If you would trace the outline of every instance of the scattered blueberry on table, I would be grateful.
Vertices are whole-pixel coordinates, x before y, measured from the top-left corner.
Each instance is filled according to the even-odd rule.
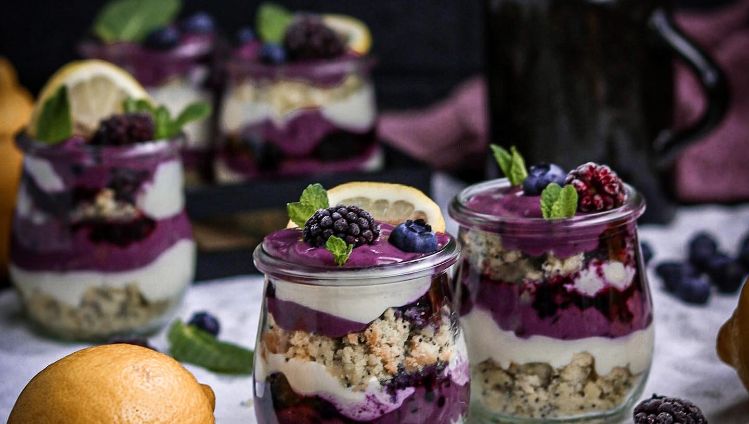
[[[201,311],[195,313],[188,322],[188,325],[192,325],[214,336],[218,336],[220,330],[220,326],[219,322],[217,318],[211,314],[205,311]]]

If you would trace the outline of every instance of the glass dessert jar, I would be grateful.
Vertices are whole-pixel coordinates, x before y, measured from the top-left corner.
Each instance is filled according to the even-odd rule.
[[[216,179],[226,182],[236,182],[260,176],[282,176],[375,169],[381,165],[382,157],[375,138],[376,109],[373,85],[370,76],[372,59],[350,55],[334,59],[296,62],[276,65],[262,63],[240,49],[228,63],[229,80],[219,120],[222,144],[216,163]]]
[[[626,200],[622,206],[603,212],[577,213],[574,217],[554,220],[543,220],[538,196],[523,195],[522,189],[512,187],[505,178],[471,186],[457,196],[450,206],[450,214],[460,225],[459,237],[464,249],[458,286],[462,289],[461,324],[465,332],[472,373],[472,413],[488,421],[511,422],[559,422],[597,420],[608,422],[628,411],[644,386],[652,360],[654,331],[651,298],[638,240],[636,221],[645,209],[644,199],[633,189],[625,184]]]
[[[155,104],[165,105],[174,117],[187,106],[198,101],[213,103],[215,90],[211,86],[210,75],[216,36],[212,33],[184,33],[175,47],[167,49],[157,49],[148,47],[140,43],[127,42],[104,43],[97,40],[86,40],[77,47],[84,58],[99,59],[111,62],[123,68],[145,87]],[[212,155],[211,126],[210,119],[206,118],[186,124],[182,129],[186,135],[181,154],[189,183],[194,183],[208,178],[211,171]]]
[[[268,236],[254,253],[255,264],[265,275],[265,290],[255,355],[254,392],[256,415],[260,423],[332,423],[364,421],[374,423],[461,423],[468,410],[469,373],[464,341],[453,306],[452,282],[459,251],[456,241],[447,235],[438,233],[440,250],[431,254],[406,253],[386,241],[392,228],[382,223],[381,236],[375,244],[357,247],[344,267],[337,267],[325,248],[313,248],[301,241],[301,231],[297,229],[282,230]]]
[[[179,153],[180,140],[146,142],[124,146],[89,146],[82,137],[75,137],[56,145],[48,145],[20,135],[17,141],[25,156],[12,229],[10,275],[24,303],[28,317],[44,331],[65,339],[103,339],[116,335],[151,332],[164,324],[181,300],[194,272],[195,250],[190,224],[184,210],[182,186],[183,173]]]

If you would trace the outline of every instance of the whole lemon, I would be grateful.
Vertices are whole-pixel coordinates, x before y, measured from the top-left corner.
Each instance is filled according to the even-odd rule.
[[[209,386],[199,384],[193,375],[171,357],[144,347],[126,344],[112,344],[88,348],[73,353],[53,363],[36,375],[22,391],[11,412],[8,424],[87,423],[138,423],[159,424],[164,423],[201,424],[214,423],[213,409],[215,402],[213,392]]]

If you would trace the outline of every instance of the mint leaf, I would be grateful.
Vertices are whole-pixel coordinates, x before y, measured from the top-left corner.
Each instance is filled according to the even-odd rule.
[[[327,193],[323,186],[318,183],[308,185],[303,192],[298,202],[287,203],[287,211],[290,219],[299,227],[303,227],[308,219],[319,209],[327,208],[329,204]]]
[[[175,132],[179,132],[187,123],[203,119],[209,116],[212,110],[211,105],[207,102],[200,101],[190,104],[181,111],[175,120],[173,124]]]
[[[523,157],[518,151],[515,146],[512,146],[510,152],[500,146],[491,143],[490,147],[497,162],[504,175],[505,175],[513,186],[521,185],[527,176],[527,171]]]
[[[177,360],[198,365],[215,372],[238,374],[248,374],[252,373],[254,355],[253,351],[231,343],[220,341],[210,334],[192,325],[186,325],[180,320],[176,320],[169,329],[167,337],[170,344],[169,353]]]
[[[347,261],[352,252],[353,248],[353,244],[348,244],[342,239],[336,236],[330,236],[326,242],[325,247],[328,251],[332,253],[335,261],[338,266],[343,266]]]
[[[153,114],[155,110],[151,103],[144,99],[128,98],[124,100],[122,105],[124,113],[141,113],[141,112]]]
[[[563,188],[555,183],[550,183],[544,190],[541,195],[541,208],[542,214],[545,219],[550,219],[569,218],[574,216],[577,210],[578,196],[577,192],[572,185],[567,185]]]
[[[169,111],[164,105],[156,107],[145,99],[138,99],[128,98],[122,102],[124,113],[147,113],[151,115],[154,121],[155,133],[155,139],[159,140],[172,138],[178,135],[186,124],[192,121],[203,119],[211,114],[212,109],[209,103],[205,102],[195,102],[185,107],[180,113],[177,118],[173,120]]]
[[[181,0],[113,0],[106,4],[97,16],[94,22],[93,31],[101,40],[107,43],[120,41],[133,42],[140,42],[152,31],[168,24],[175,18],[181,7]]]
[[[165,106],[161,105],[156,108],[152,115],[154,122],[154,136],[156,140],[166,139],[171,137],[173,135],[173,131],[171,123],[171,118],[170,114],[168,110]]]
[[[68,96],[67,87],[63,85],[51,96],[45,101],[38,119],[36,126],[36,139],[49,143],[56,143],[67,139],[72,136],[72,121]]]
[[[271,43],[280,44],[284,37],[287,28],[293,19],[293,14],[283,7],[275,3],[269,2],[262,3],[258,10],[256,20],[256,26],[258,33],[263,41],[267,43]]]

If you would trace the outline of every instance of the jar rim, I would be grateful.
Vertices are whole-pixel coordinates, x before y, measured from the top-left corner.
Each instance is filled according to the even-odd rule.
[[[198,35],[191,35],[192,38],[187,42],[168,50],[158,50],[146,48],[140,43],[125,41],[117,41],[109,43],[105,43],[94,39],[85,39],[78,43],[77,48],[78,52],[83,56],[93,58],[98,57],[102,57],[109,61],[116,57],[131,57],[141,56],[157,62],[167,60],[178,60],[193,61],[207,55],[213,50],[216,43],[216,36],[213,34],[202,34]]]
[[[466,204],[475,195],[490,189],[508,189],[512,186],[507,178],[499,178],[471,185],[464,189],[453,198],[449,206],[449,215],[460,224],[489,230],[501,228],[516,227],[522,227],[522,232],[533,233],[542,233],[562,229],[583,229],[617,222],[626,223],[637,219],[645,212],[646,204],[644,197],[631,185],[623,183],[626,194],[626,201],[622,206],[610,210],[579,215],[569,218],[548,220],[541,217],[503,217],[477,211]]]
[[[69,158],[73,159],[78,158],[82,155],[89,156],[105,154],[110,159],[132,159],[162,154],[177,153],[186,140],[186,136],[183,132],[172,138],[142,142],[129,145],[116,146],[98,145],[91,145],[84,142],[74,142],[80,138],[74,136],[65,141],[54,144],[45,143],[31,137],[24,129],[16,135],[16,145],[23,153],[36,156],[59,159]]]
[[[450,240],[438,251],[412,260],[376,266],[357,268],[335,268],[320,266],[304,265],[273,256],[264,249],[264,243],[260,243],[254,250],[253,259],[256,268],[267,275],[286,279],[303,284],[331,286],[368,286],[392,283],[433,275],[438,273],[457,263],[461,250],[461,246],[455,238],[448,234]]]

